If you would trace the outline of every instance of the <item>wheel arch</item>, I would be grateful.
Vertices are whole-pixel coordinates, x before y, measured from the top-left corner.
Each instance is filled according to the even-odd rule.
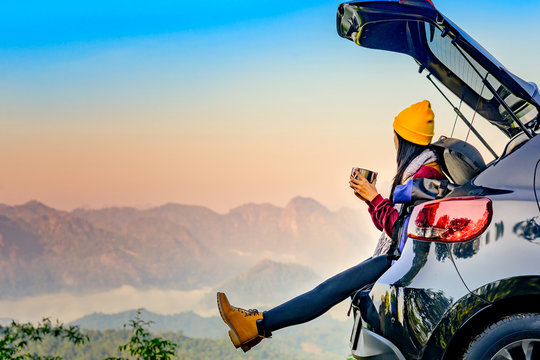
[[[424,359],[440,358],[446,360],[458,358],[464,348],[474,336],[482,332],[484,328],[506,316],[519,313],[540,313],[540,276],[527,276],[525,277],[511,278],[497,281],[478,289],[459,300],[444,317],[432,334],[428,342],[422,357]]]

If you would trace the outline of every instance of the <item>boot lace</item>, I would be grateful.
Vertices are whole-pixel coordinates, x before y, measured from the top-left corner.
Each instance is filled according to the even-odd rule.
[[[256,309],[248,309],[248,310],[236,307],[235,308],[235,309],[244,314],[245,317],[250,316],[255,316],[260,314],[258,310]]]

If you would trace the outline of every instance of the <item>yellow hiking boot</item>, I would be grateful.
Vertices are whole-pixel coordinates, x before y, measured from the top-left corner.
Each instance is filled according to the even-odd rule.
[[[246,352],[259,343],[264,337],[259,332],[257,324],[257,320],[262,320],[263,314],[254,309],[246,310],[232,306],[231,306],[225,294],[218,291],[217,296],[217,302],[220,313],[223,320],[230,328],[229,335],[233,343],[236,348],[241,347],[244,352]]]

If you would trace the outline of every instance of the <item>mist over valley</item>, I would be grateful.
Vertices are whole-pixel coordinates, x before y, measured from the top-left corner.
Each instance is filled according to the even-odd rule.
[[[312,288],[326,278],[359,262],[371,255],[377,236],[372,228],[368,214],[346,209],[331,211],[312,198],[295,197],[284,208],[266,204],[246,204],[221,214],[204,207],[171,203],[147,209],[122,207],[60,211],[37,201],[15,206],[0,205],[0,317],[3,324],[11,320],[36,322],[45,316],[99,331],[110,328],[121,328],[134,313],[135,309],[144,308],[143,314],[153,321],[156,331],[180,331],[187,336],[220,338],[226,334],[226,327],[218,316],[215,301],[215,291],[225,291],[235,305],[247,308],[268,309]],[[313,328],[318,341],[301,338],[302,327],[294,327],[282,334],[300,336],[294,346],[302,352],[326,352],[344,348],[351,325],[345,321],[348,304],[346,300],[316,322]],[[335,334],[334,340],[315,345],[329,333]],[[344,339],[342,344],[333,348],[335,338]]]

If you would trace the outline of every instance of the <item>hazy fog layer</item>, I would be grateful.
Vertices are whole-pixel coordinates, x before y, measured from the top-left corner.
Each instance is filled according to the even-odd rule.
[[[202,299],[211,289],[206,288],[190,291],[162,290],[157,289],[139,290],[129,286],[124,286],[110,291],[88,294],[80,294],[58,293],[18,299],[0,301],[0,317],[11,318],[20,321],[38,321],[44,317],[48,317],[66,322],[72,321],[83,316],[94,312],[113,313],[139,308],[143,308],[161,314],[170,314],[193,310],[202,310],[199,305]],[[202,311],[197,311],[202,314],[215,315],[215,314]]]
[[[156,289],[139,290],[129,286],[123,286],[110,291],[88,294],[73,294],[65,293],[51,294],[0,301],[0,318],[8,318],[23,322],[36,322],[46,317],[59,320],[65,323],[78,319],[85,315],[97,312],[109,314],[140,308],[144,308],[152,312],[160,314],[172,314],[189,311],[193,311],[202,316],[218,316],[217,307],[211,308],[206,307],[203,301],[205,297],[214,296],[211,288],[203,288],[191,291],[162,290]],[[342,321],[347,319],[346,315],[349,304],[348,300],[346,300],[329,311],[329,315],[333,318]],[[266,303],[265,308],[270,307]]]

